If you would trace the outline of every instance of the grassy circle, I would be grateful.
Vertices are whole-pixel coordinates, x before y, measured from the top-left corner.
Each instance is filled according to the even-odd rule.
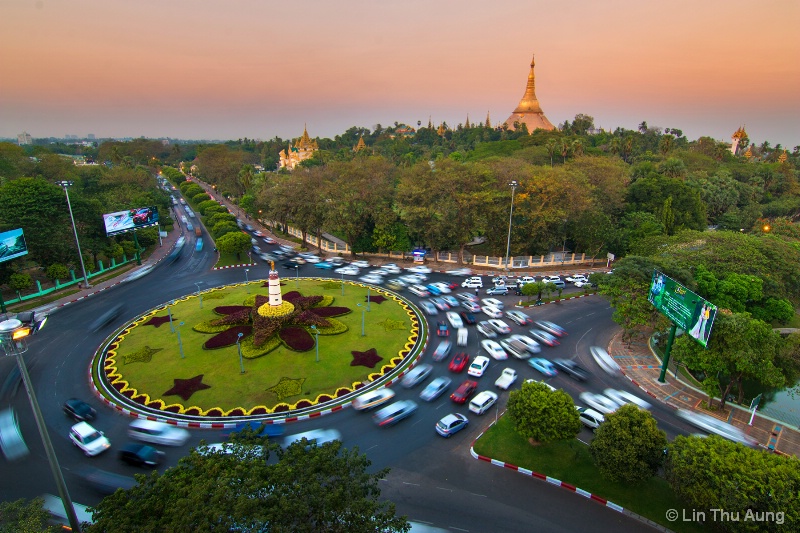
[[[391,374],[417,353],[424,342],[422,320],[407,302],[393,293],[370,286],[371,297],[367,313],[367,285],[348,282],[344,284],[328,279],[305,278],[281,281],[282,294],[298,291],[303,296],[322,296],[321,301],[311,311],[327,307],[348,308],[350,313],[326,319],[332,327],[299,326],[318,340],[318,347],[301,352],[291,350],[276,332],[260,348],[254,345],[252,333],[242,336],[241,343],[214,349],[203,348],[205,342],[233,326],[211,324],[223,315],[214,312],[215,307],[248,306],[264,317],[255,303],[256,295],[269,296],[265,280],[220,287],[178,300],[174,305],[155,308],[125,327],[99,356],[99,376],[115,394],[150,409],[189,416],[224,417],[284,413],[327,403]],[[381,358],[370,368],[352,362],[372,363],[377,358]],[[362,316],[366,335],[362,336]],[[240,359],[246,371],[241,374]],[[178,394],[188,394],[186,400]],[[171,312],[171,326],[167,318]]]

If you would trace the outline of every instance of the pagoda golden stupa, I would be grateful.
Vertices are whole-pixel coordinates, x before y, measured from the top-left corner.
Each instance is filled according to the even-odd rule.
[[[292,171],[299,163],[312,157],[314,152],[319,149],[317,142],[309,137],[305,124],[303,134],[295,143],[293,147],[290,143],[287,149],[281,151],[279,155],[280,160],[278,169],[285,168]]]
[[[544,114],[535,93],[535,77],[534,70],[535,62],[533,57],[530,66],[530,71],[525,92],[519,104],[509,118],[505,121],[505,125],[510,129],[516,129],[515,124],[525,124],[530,134],[537,129],[541,129],[550,131],[556,129]]]

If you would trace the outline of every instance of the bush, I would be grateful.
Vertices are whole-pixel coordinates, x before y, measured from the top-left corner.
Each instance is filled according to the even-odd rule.
[[[212,237],[216,240],[226,234],[233,232],[239,232],[240,230],[236,224],[228,221],[224,221],[214,225],[211,231]]]
[[[236,217],[226,211],[225,212],[213,213],[208,220],[208,225],[211,227],[215,226],[218,222],[228,221],[236,223]]]
[[[201,214],[205,215],[208,208],[216,206],[218,207],[220,205],[216,201],[209,199],[202,201],[197,205],[197,209]]]
[[[210,196],[201,190],[202,191],[198,193],[191,196],[191,199],[192,203],[196,205],[202,203],[202,202],[210,200]]]
[[[29,274],[25,273],[15,273],[10,276],[9,283],[8,283],[10,288],[17,292],[29,289],[33,284],[32,278]]]
[[[58,280],[67,280],[69,276],[69,269],[65,265],[58,263],[54,263],[47,267],[46,271],[46,275],[49,279],[53,281]]]

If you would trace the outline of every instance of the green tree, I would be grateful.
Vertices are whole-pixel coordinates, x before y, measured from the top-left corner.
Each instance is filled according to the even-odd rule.
[[[240,259],[241,253],[247,252],[252,246],[251,240],[249,235],[240,231],[236,231],[234,232],[226,233],[216,240],[216,245],[220,252],[225,253],[231,253],[236,255],[237,260]]]
[[[521,389],[513,391],[509,394],[507,406],[507,413],[514,424],[515,430],[522,436],[534,443],[543,443],[574,438],[580,430],[581,425],[578,413],[570,396],[562,390],[552,391],[544,384],[536,382],[525,382]]]
[[[203,192],[198,193],[191,196],[190,196],[192,204],[198,205],[206,201],[210,201],[211,199],[209,195],[203,191]]]
[[[21,499],[13,501],[6,501],[0,502],[0,533],[56,533],[60,528],[48,525],[49,514],[43,507],[44,502],[41,496],[28,501]]]
[[[206,215],[206,209],[212,207],[219,207],[219,203],[214,200],[209,199],[202,201],[197,205],[197,209],[202,215]]]
[[[706,438],[679,436],[669,445],[664,467],[665,477],[675,492],[690,508],[707,510],[720,509],[740,517],[738,521],[724,522],[725,531],[746,532],[796,531],[800,529],[800,471],[796,458],[764,453],[713,435]],[[722,525],[707,512],[708,526],[715,527]],[[766,512],[771,514],[772,519],[755,520],[756,515],[764,517]]]
[[[138,475],[139,484],[127,491],[120,491],[103,499],[94,511],[95,524],[85,529],[87,533],[110,531],[120,532],[159,531],[189,532],[194,531],[255,531],[294,532],[407,531],[409,526],[405,518],[396,516],[394,504],[380,500],[379,482],[389,471],[367,472],[371,462],[357,450],[347,450],[337,441],[320,446],[310,445],[304,440],[283,449],[251,435],[242,441],[230,443],[227,450],[192,452],[162,474]],[[274,455],[278,461],[268,460]]]
[[[713,396],[718,394],[721,398],[720,408],[724,408],[728,395],[737,386],[739,403],[743,400],[743,380],[754,380],[768,387],[781,387],[787,385],[785,377],[780,368],[775,364],[779,341],[779,335],[767,324],[759,320],[752,319],[748,313],[718,312],[714,320],[712,332],[706,350],[690,336],[684,335],[675,340],[672,352],[677,360],[686,364],[689,369],[704,376],[702,383],[703,389],[709,396],[708,406],[713,406]]]
[[[253,195],[249,194],[245,194],[241,196],[238,204],[241,209],[252,216],[255,216],[256,210],[255,205],[256,199]]]
[[[26,273],[15,273],[10,276],[8,284],[10,288],[18,293],[22,291],[27,290],[32,287],[33,281],[30,275]]]
[[[223,221],[228,221],[236,223],[236,216],[226,211],[225,212],[215,213],[208,218],[208,223],[212,228],[216,224]]]
[[[48,278],[54,281],[56,280],[65,281],[69,278],[69,269],[64,265],[60,263],[53,263],[46,268],[46,274]]]
[[[662,463],[667,442],[665,431],[658,429],[657,422],[649,412],[632,405],[624,405],[615,412],[605,416],[605,421],[596,431],[589,449],[595,464],[603,476],[613,481],[634,484],[647,480],[656,474]]]
[[[214,225],[211,230],[211,234],[215,240],[219,240],[222,236],[227,234],[237,232],[241,233],[240,229],[236,223],[228,220],[223,220]]]

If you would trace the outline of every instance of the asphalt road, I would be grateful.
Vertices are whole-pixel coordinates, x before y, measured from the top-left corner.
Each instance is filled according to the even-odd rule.
[[[469,454],[470,443],[502,411],[508,393],[501,393],[497,408],[479,417],[449,401],[449,392],[430,404],[417,398],[424,384],[409,390],[394,386],[398,399],[416,399],[419,411],[393,428],[377,428],[368,414],[350,409],[331,415],[286,426],[287,435],[321,427],[335,427],[341,431],[345,446],[356,446],[369,457],[375,468],[391,467],[391,474],[382,484],[384,496],[397,503],[398,510],[413,519],[456,531],[518,531],[530,529],[533,523],[541,531],[645,531],[650,527],[562,489],[473,459]],[[128,319],[166,301],[198,290],[229,283],[244,281],[243,269],[209,271],[214,259],[209,247],[197,254],[190,239],[179,260],[172,264],[161,264],[145,277],[120,285],[54,313],[43,330],[29,341],[29,351],[25,356],[50,436],[74,501],[91,506],[102,498],[79,477],[83,468],[94,467],[130,476],[144,471],[118,461],[114,448],[128,441],[126,429],[130,419],[104,406],[90,391],[89,366],[94,351],[108,334]],[[560,374],[548,381],[576,398],[584,389],[599,392],[607,387],[622,388],[643,397],[625,378],[612,378],[600,372],[587,352],[590,345],[607,346],[614,329],[609,304],[600,297],[587,297],[529,310],[531,317],[557,322],[569,332],[558,347],[543,347],[542,355],[551,358],[575,358],[594,374],[587,383],[578,383]],[[10,404],[17,410],[23,434],[32,452],[28,458],[14,463],[4,463],[0,484],[0,498],[8,500],[56,491],[24,390],[20,389],[13,397],[0,398],[0,405]],[[67,438],[72,421],[60,410],[64,400],[73,396],[89,401],[100,413],[94,425],[111,439],[112,451],[93,458],[86,458]],[[479,390],[494,390],[494,381],[506,365],[515,368],[519,375],[515,388],[526,378],[543,379],[523,361],[492,361],[486,374],[479,379]],[[190,441],[180,448],[160,448],[166,452],[165,467],[173,465],[202,439],[211,442],[222,440],[221,431],[192,429]],[[435,422],[449,412],[461,412],[470,418],[470,426],[450,439],[441,439],[433,430]],[[669,435],[691,432],[667,409],[655,404],[653,412]],[[122,315],[97,332],[88,331],[87,324],[117,302],[125,304]],[[429,355],[438,343],[434,337],[429,344],[425,358],[434,365],[433,375],[451,375],[451,391],[468,376],[448,373],[446,361],[432,362]],[[300,268],[299,276],[329,276],[339,279],[339,275],[307,265]],[[472,325],[467,350],[473,358],[480,351],[478,334]],[[267,277],[268,266],[261,262],[247,273],[250,280]],[[4,379],[15,364],[9,357],[0,361],[0,379]],[[520,297],[508,296],[499,298],[511,307]],[[430,274],[430,280],[454,279],[446,274]],[[525,333],[525,329],[507,320],[514,333]],[[592,434],[584,429],[579,437],[588,441]],[[568,287],[564,294],[577,291]]]

